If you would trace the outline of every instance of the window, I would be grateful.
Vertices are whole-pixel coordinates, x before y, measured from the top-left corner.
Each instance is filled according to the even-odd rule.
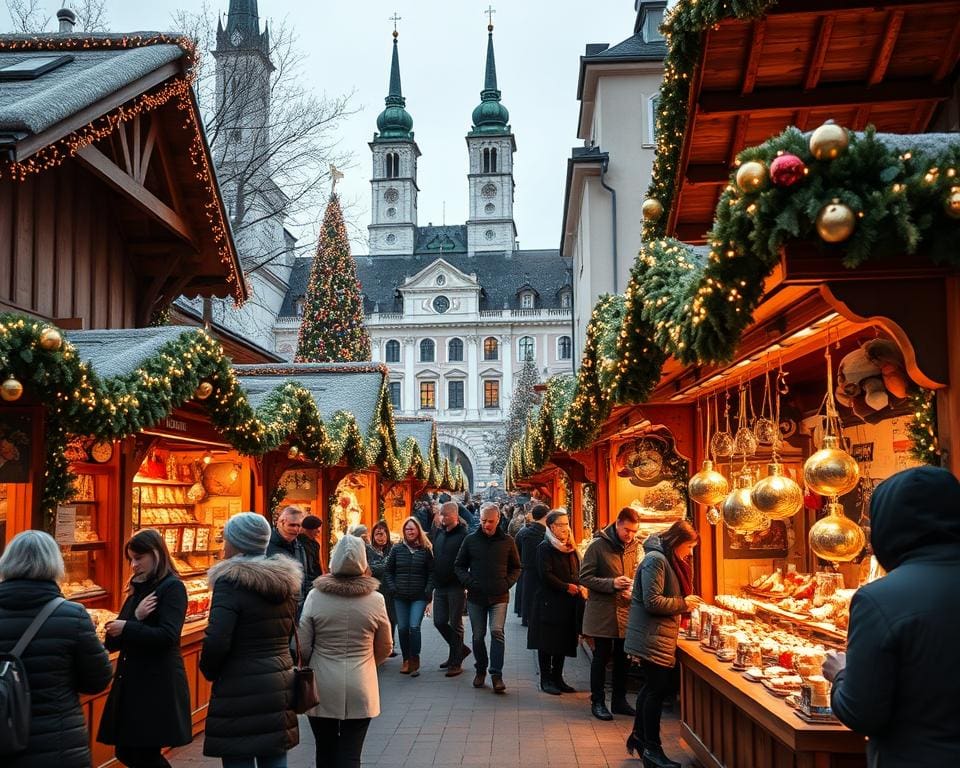
[[[388,152],[385,157],[385,172],[386,178],[397,178],[399,175],[399,154],[394,152]]]
[[[462,340],[458,338],[453,338],[448,344],[448,354],[447,356],[448,362],[463,362],[463,344]]]
[[[492,148],[490,151],[490,173],[496,173],[498,169],[497,167],[498,161],[496,148]]]
[[[420,362],[435,362],[435,344],[433,340],[429,339],[425,339],[420,342]]]
[[[435,382],[431,381],[420,381],[420,409],[436,409],[435,390]]]
[[[645,42],[659,41],[664,39],[660,31],[660,27],[663,22],[663,9],[653,10],[647,10],[644,21],[643,37]]]
[[[482,151],[482,169],[483,173],[497,173],[497,148],[484,148]]]
[[[534,360],[535,350],[535,345],[533,337],[525,336],[520,339],[518,345],[519,354],[518,358],[521,362]]]
[[[484,408],[489,409],[500,408],[500,400],[499,396],[500,388],[500,384],[499,380],[484,380]]]
[[[385,346],[385,361],[388,363],[400,363],[400,344],[398,340],[388,340]]]
[[[562,336],[558,339],[557,356],[559,360],[570,360],[572,357],[572,341],[570,336]]]
[[[521,307],[525,309],[530,309],[534,308],[534,294],[531,292],[525,292],[521,294]]]
[[[304,301],[303,296],[296,301],[295,307],[296,313],[296,317],[302,318],[304,313]]]
[[[648,98],[648,129],[647,144],[653,145],[656,144],[656,126],[660,97],[657,95]]]
[[[492,337],[487,337],[483,343],[483,352],[485,361],[499,360],[499,351],[497,338]]]
[[[432,303],[433,308],[438,314],[442,314],[448,311],[450,307],[450,300],[445,296],[436,296]]]
[[[571,308],[571,295],[569,291],[562,291],[560,298],[561,308]]]
[[[447,405],[448,409],[464,409],[464,382],[459,380],[454,381],[448,381],[448,400]]]
[[[401,395],[401,382],[389,382],[389,394],[391,403],[394,409],[400,410],[402,406]]]

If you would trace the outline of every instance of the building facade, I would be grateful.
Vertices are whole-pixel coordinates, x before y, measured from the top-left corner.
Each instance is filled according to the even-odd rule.
[[[518,250],[513,212],[515,140],[497,82],[492,30],[489,26],[482,98],[472,116],[472,127],[467,136],[469,219],[463,224],[448,226],[420,226],[417,219],[417,164],[420,153],[402,92],[397,38],[394,34],[388,94],[370,147],[372,156],[370,254],[356,257],[374,360],[386,363],[390,372],[390,391],[396,413],[407,416],[430,415],[436,418],[441,449],[462,467],[472,488],[478,490],[502,480],[494,467],[493,446],[504,427],[518,371],[527,359],[535,364],[540,379],[572,370],[573,348],[572,330],[573,276],[569,261],[556,250]],[[300,257],[293,265],[289,289],[274,330],[278,354],[293,359],[312,259]]]

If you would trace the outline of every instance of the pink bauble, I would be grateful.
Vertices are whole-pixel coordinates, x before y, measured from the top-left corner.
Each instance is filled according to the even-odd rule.
[[[795,184],[804,178],[806,171],[806,167],[803,161],[795,155],[791,154],[784,154],[775,158],[770,165],[770,177],[773,184],[780,187],[789,187]]]

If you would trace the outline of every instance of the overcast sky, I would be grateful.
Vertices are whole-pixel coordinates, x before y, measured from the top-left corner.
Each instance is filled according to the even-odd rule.
[[[342,146],[353,155],[353,164],[338,187],[346,203],[352,201],[351,218],[364,231],[369,222],[371,161],[368,146],[387,91],[393,12],[400,14],[400,59],[403,89],[422,156],[419,162],[419,225],[442,223],[445,202],[447,224],[465,222],[467,211],[467,153],[464,139],[483,84],[487,0],[259,0],[260,22],[286,18],[298,28],[301,46],[308,56],[305,73],[313,90],[333,94],[354,91],[354,107],[359,111],[342,125]],[[582,144],[576,137],[578,106],[576,91],[580,57],[587,43],[604,42],[614,44],[633,34],[634,0],[501,0],[495,2],[494,33],[499,84],[517,142],[515,219],[521,248],[555,248],[559,245],[566,163],[571,147]],[[199,7],[199,0],[106,1],[112,31],[169,30],[174,9]],[[0,28],[11,29],[5,3],[0,5]],[[366,244],[356,239],[353,252],[366,253]],[[230,0],[210,0],[225,13]],[[61,4],[47,0],[52,15]]]

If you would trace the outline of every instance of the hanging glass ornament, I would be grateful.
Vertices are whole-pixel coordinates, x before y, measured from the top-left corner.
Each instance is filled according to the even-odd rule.
[[[758,442],[755,435],[748,425],[747,414],[747,406],[746,387],[740,386],[739,398],[738,428],[734,440],[734,451],[735,455],[746,457],[754,455],[758,447]]]
[[[723,519],[719,508],[715,506],[710,506],[706,511],[706,520],[711,525],[717,525]]]
[[[768,464],[768,476],[760,480],[754,486],[751,493],[751,500],[754,506],[769,518],[779,520],[789,518],[801,510],[803,506],[803,492],[799,485],[789,477],[783,474],[783,465],[777,462]]]
[[[725,477],[713,468],[713,462],[709,453],[711,441],[710,428],[710,410],[708,402],[706,420],[706,429],[704,435],[704,453],[707,458],[703,462],[701,470],[691,477],[688,484],[688,492],[691,499],[698,503],[711,506],[721,503],[729,491],[729,486]]]
[[[827,516],[819,520],[811,526],[808,537],[811,550],[818,558],[832,562],[849,562],[858,556],[866,544],[866,537],[861,527],[845,516],[842,505],[834,501],[827,505]]]
[[[772,445],[777,438],[778,427],[773,418],[773,401],[770,381],[769,370],[766,370],[764,380],[764,391],[761,406],[761,413],[754,423],[753,431],[758,443],[765,445]]]
[[[711,439],[711,452],[714,457],[730,457],[734,455],[734,439],[730,429],[729,406],[729,393],[725,393],[725,406],[724,410],[725,424],[725,429],[722,431],[717,431]],[[719,425],[719,412],[715,400],[715,413],[717,417],[717,422]]]
[[[748,533],[763,530],[767,517],[752,504],[751,493],[751,487],[753,483],[753,473],[745,466],[736,478],[735,487],[724,500],[722,507],[722,515],[724,523],[736,533]]]

